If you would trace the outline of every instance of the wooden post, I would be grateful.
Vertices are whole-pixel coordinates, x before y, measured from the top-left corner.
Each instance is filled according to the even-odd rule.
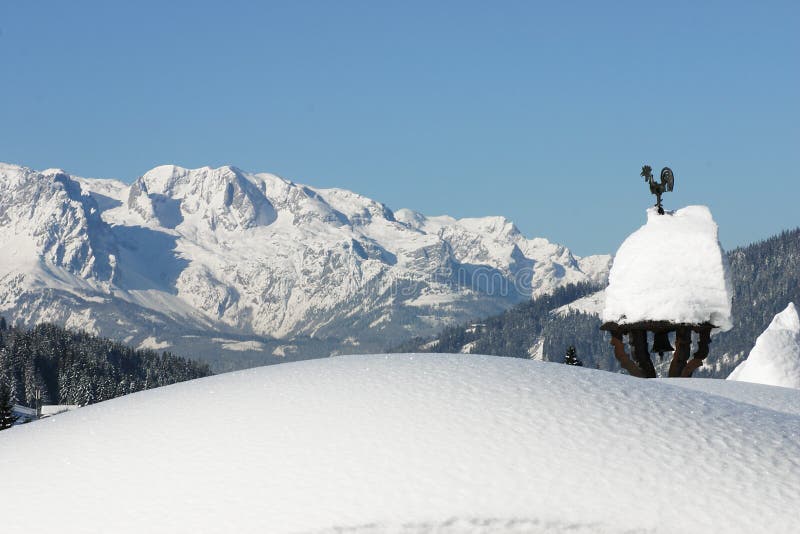
[[[681,327],[676,330],[675,349],[668,373],[668,377],[680,377],[686,365],[690,355],[691,347],[691,329],[687,327]]]
[[[648,350],[647,331],[638,329],[631,332],[629,335],[632,341],[634,359],[641,370],[645,378],[657,378],[656,372]]]
[[[614,348],[614,355],[624,369],[627,370],[630,375],[642,378],[645,378],[641,370],[630,358],[625,350],[623,340],[622,333],[618,331],[612,331],[611,344]]]
[[[695,370],[700,367],[709,353],[709,345],[711,341],[711,331],[715,326],[708,322],[700,324],[676,323],[665,321],[642,321],[635,323],[620,324],[615,322],[607,322],[601,325],[601,330],[609,331],[612,335],[611,344],[614,348],[614,354],[619,363],[630,375],[645,378],[655,378],[657,374],[648,349],[648,332],[676,332],[674,355],[668,371],[668,377],[690,377]],[[690,361],[692,338],[692,332],[698,332],[699,338],[698,349]],[[656,345],[660,348],[669,350],[669,340],[658,339]],[[622,337],[627,334],[632,351],[626,352]]]
[[[704,326],[698,329],[699,334],[698,349],[694,354],[692,359],[687,363],[680,376],[683,377],[690,377],[694,371],[702,365],[703,361],[709,354],[709,346],[711,342],[710,336],[711,332],[711,326]]]

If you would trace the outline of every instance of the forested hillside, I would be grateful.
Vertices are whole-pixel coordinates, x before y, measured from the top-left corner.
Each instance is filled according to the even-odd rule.
[[[160,353],[150,350],[135,350],[123,344],[81,332],[75,332],[50,324],[41,324],[29,330],[7,326],[4,318],[0,322],[0,380],[10,389],[12,402],[34,407],[38,399],[45,404],[71,404],[86,405],[137,391],[210,375],[211,371],[207,365],[167,353]]]
[[[600,290],[599,286],[587,283],[569,285],[557,289],[551,294],[542,296],[516,306],[498,315],[473,321],[467,324],[448,327],[432,340],[417,338],[395,348],[395,352],[410,352],[417,351],[443,353],[465,352],[522,358],[534,358],[552,361],[561,361],[569,344],[575,346],[579,357],[592,366],[608,370],[617,370],[616,362],[611,354],[605,357],[607,342],[598,331],[601,322],[597,317],[577,312],[573,312],[561,317],[552,316],[551,311]],[[588,359],[582,357],[587,354],[597,355]]]
[[[790,301],[800,306],[800,228],[789,231],[785,231],[764,241],[732,250],[728,255],[734,290],[733,301],[733,328],[729,331],[714,337],[709,362],[712,367],[702,369],[702,374],[713,374],[717,376],[727,376],[740,361],[744,359],[752,348],[756,339],[766,328],[775,315],[784,309]]]
[[[398,348],[403,351],[418,350],[433,352],[466,352],[525,358],[535,358],[547,361],[563,361],[567,348],[574,344],[578,357],[588,366],[613,371],[619,370],[604,332],[599,331],[600,321],[597,316],[573,311],[564,315],[552,311],[597,289],[589,285],[565,287],[549,296],[521,304],[499,315],[446,329],[433,339],[417,339]],[[713,336],[708,364],[697,371],[694,376],[726,377],[738,363],[746,357],[758,337],[768,325],[774,315],[784,309],[789,301],[800,305],[800,229],[794,229],[754,244],[732,250],[727,254],[733,286],[733,330]],[[658,355],[653,355],[658,365]]]

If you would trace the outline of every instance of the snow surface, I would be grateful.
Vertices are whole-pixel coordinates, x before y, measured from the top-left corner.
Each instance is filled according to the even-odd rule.
[[[731,398],[650,380],[550,363],[487,356],[410,354],[343,357],[270,366],[206,378],[126,396],[0,433],[0,471],[3,475],[2,507],[16,513],[3,515],[3,533],[349,532],[462,533],[489,532],[795,532],[800,516],[800,416],[746,403],[754,385],[719,381]],[[785,393],[800,403],[800,391],[784,389]]]
[[[710,394],[728,398],[740,402],[776,411],[800,416],[800,405],[797,392],[793,389],[746,382],[737,382],[737,387],[731,387],[729,381],[717,379],[699,378],[662,378],[658,380],[671,385],[700,391]]]
[[[775,316],[769,326],[757,339],[754,347],[747,358],[737,366],[729,376],[727,380],[732,380],[749,382],[800,389],[800,318],[794,303],[789,303],[786,309]]]
[[[724,254],[718,239],[718,228],[707,206],[690,206],[660,216],[654,207],[647,210],[648,222],[625,240],[614,258],[609,277],[609,285],[606,291],[602,320],[626,324],[648,320],[696,323],[710,322],[723,331],[731,329],[731,285]]]
[[[77,405],[42,405],[41,408],[41,413],[40,411],[42,417],[48,417],[56,415],[77,409],[81,406]]]
[[[579,298],[572,302],[551,311],[552,315],[564,316],[568,315],[572,312],[578,312],[596,316],[600,316],[605,305],[605,290],[601,290],[584,297]]]
[[[224,349],[234,351],[258,351],[265,350],[265,344],[257,341],[244,341],[226,340],[224,339],[220,340],[215,338],[214,341],[218,341]]]
[[[150,336],[145,339],[138,345],[137,349],[140,350],[150,349],[151,350],[162,350],[171,347],[171,343],[164,341],[158,341],[156,337]]]

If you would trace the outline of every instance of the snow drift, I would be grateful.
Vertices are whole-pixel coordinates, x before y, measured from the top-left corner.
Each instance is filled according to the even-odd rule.
[[[747,389],[735,400],[652,381],[564,365],[485,356],[408,354],[343,357],[258,368],[137,393],[0,433],[0,465],[4,490],[2,498],[4,533],[313,532],[791,532],[796,526],[800,487],[800,416],[746,403]],[[727,382],[730,391],[753,385]]]
[[[609,276],[609,285],[605,293],[605,305],[601,320],[627,324],[649,320],[696,324],[709,322],[723,331],[731,329],[731,286],[724,254],[718,240],[718,228],[706,206],[689,206],[660,216],[654,207],[647,210],[648,222],[625,240],[616,254]]]
[[[794,304],[790,302],[786,309],[775,316],[769,326],[757,339],[754,347],[746,360],[740,363],[729,376],[727,380],[734,380],[800,389],[800,318]]]

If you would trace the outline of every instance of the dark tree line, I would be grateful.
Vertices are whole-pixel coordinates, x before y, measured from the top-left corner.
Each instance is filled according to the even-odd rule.
[[[557,289],[551,294],[543,295],[517,305],[498,315],[475,321],[469,324],[447,327],[432,341],[417,338],[394,349],[397,352],[423,351],[442,353],[458,353],[465,344],[472,343],[472,353],[496,355],[523,358],[531,358],[530,349],[550,326],[553,321],[559,319],[550,312],[555,309],[602,289],[591,283],[567,284]],[[568,345],[574,345],[583,354],[586,347],[573,340],[569,330],[560,329],[570,337],[557,351],[558,357],[552,361],[561,361]],[[597,322],[596,318],[590,318],[591,325]],[[429,348],[421,349],[424,345]]]
[[[3,382],[0,382],[0,430],[4,430],[10,428],[17,421],[17,417],[13,413],[13,405],[11,401],[10,390]]]
[[[165,352],[161,353],[151,350],[136,350],[123,344],[82,332],[71,331],[52,324],[42,324],[30,329],[7,327],[4,320],[0,320],[0,389],[6,389],[10,402],[34,407],[37,403],[86,405],[134,392],[210,375],[211,371],[207,365]]]

